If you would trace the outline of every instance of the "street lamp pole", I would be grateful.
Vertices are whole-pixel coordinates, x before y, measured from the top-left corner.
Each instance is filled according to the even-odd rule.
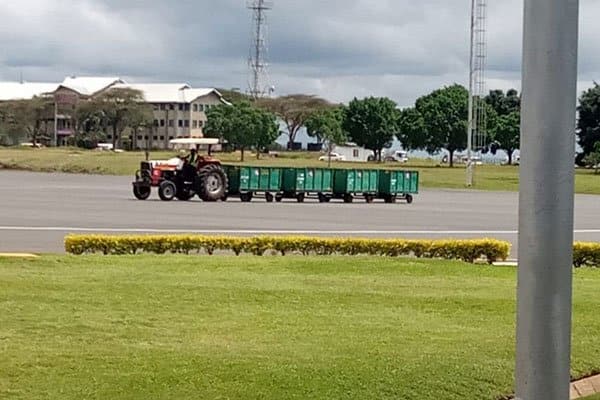
[[[517,313],[516,398],[520,400],[569,400],[571,334],[573,217],[574,211],[574,170],[578,29],[579,0],[525,0],[524,27],[523,70],[519,223],[519,257]]]

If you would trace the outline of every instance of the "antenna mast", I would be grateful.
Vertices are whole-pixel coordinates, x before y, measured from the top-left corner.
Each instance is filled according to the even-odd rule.
[[[256,99],[264,96],[270,92],[271,88],[269,87],[267,55],[267,24],[266,11],[273,9],[273,2],[265,0],[247,0],[247,8],[252,11],[254,24],[252,45],[251,45],[249,61],[249,94]]]
[[[487,145],[487,120],[485,99],[486,91],[485,75],[487,52],[487,7],[486,0],[472,0],[470,58],[469,91],[468,127],[467,170],[467,186],[472,186],[475,166],[472,159],[473,151],[479,151]]]

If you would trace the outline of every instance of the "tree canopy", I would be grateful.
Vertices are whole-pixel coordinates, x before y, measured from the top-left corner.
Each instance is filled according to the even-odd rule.
[[[297,135],[301,128],[305,126],[307,120],[316,112],[334,106],[326,100],[312,95],[296,94],[274,98],[263,98],[256,101],[259,106],[269,111],[279,117],[286,125],[290,144],[294,143]]]
[[[577,128],[578,142],[584,153],[580,156],[580,160],[594,152],[596,144],[600,142],[600,86],[594,82],[594,86],[583,93],[579,100],[579,106],[578,108],[579,118],[577,122]]]
[[[220,138],[225,140],[231,145],[240,150],[242,161],[244,160],[244,151],[249,148],[254,147],[257,152],[257,158],[261,150],[267,147],[275,141],[279,133],[279,127],[274,115],[264,110],[254,107],[250,102],[240,102],[232,105],[220,105],[216,107],[212,107],[207,113],[208,122],[204,130],[205,134],[209,137]]]
[[[341,106],[336,108],[326,109],[314,113],[306,122],[307,131],[309,136],[313,137],[317,137],[327,143],[329,160],[327,164],[331,165],[331,153],[335,145],[342,144],[347,141],[347,136],[342,127],[344,114],[344,110]]]
[[[496,127],[493,133],[493,138],[500,148],[506,151],[508,155],[508,164],[512,165],[512,158],[514,151],[520,148],[520,111],[514,111],[505,115],[500,115],[497,119]]]
[[[395,136],[398,132],[398,125],[400,113],[395,102],[387,98],[380,98],[370,97],[361,100],[354,98],[344,110],[342,126],[351,141],[374,152],[377,160],[381,161],[381,156],[383,148],[390,146]]]
[[[44,97],[35,97],[30,100],[19,100],[7,102],[0,104],[0,129],[6,136],[11,143],[14,144],[25,137],[30,140],[35,144],[42,139],[50,140],[45,136],[44,121],[50,120],[53,115],[53,103],[52,99]]]

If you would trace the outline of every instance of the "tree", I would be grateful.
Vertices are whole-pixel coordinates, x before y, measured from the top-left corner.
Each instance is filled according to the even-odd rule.
[[[351,101],[348,107],[344,109],[342,126],[344,131],[348,134],[349,139],[359,145],[373,151],[377,160],[381,162],[381,157],[382,149],[389,146],[398,132],[398,125],[400,114],[395,102],[387,98],[378,98],[371,97],[361,100],[355,99]]]
[[[422,115],[426,132],[426,139],[423,148],[432,153],[445,149],[449,152],[449,157],[450,167],[453,167],[453,157],[455,152],[464,150],[467,146],[468,102],[469,95],[467,90],[463,86],[455,84],[435,91],[428,95],[422,97],[417,100],[415,109]]]
[[[512,158],[514,151],[520,148],[520,111],[514,111],[505,115],[500,115],[497,119],[496,127],[493,133],[493,140],[498,143],[499,148],[505,150],[508,155],[508,164],[512,165]]]
[[[305,126],[306,122],[311,115],[320,110],[328,108],[333,106],[329,102],[321,98],[311,95],[296,94],[275,98],[268,98],[256,100],[258,105],[268,110],[280,118],[286,124],[290,147],[295,141],[297,135],[301,128]]]
[[[323,140],[327,143],[328,161],[328,166],[331,166],[331,153],[335,144],[341,144],[347,141],[347,137],[342,128],[344,110],[341,106],[336,108],[327,109],[316,112],[306,121],[306,127],[309,136],[319,138],[319,140]]]
[[[219,88],[218,91],[223,97],[225,99],[230,102],[234,103],[245,102],[243,101],[252,102],[253,100],[252,96],[246,94],[236,90],[230,89],[223,89]]]
[[[1,129],[13,143],[25,136],[35,145],[42,139],[48,140],[49,138],[45,135],[45,131],[42,129],[43,121],[49,119],[53,114],[53,100],[42,97],[35,97],[30,100],[20,100],[7,102],[2,104],[1,109],[0,124],[2,125]]]
[[[579,104],[578,110],[579,118],[577,124],[578,143],[584,151],[579,158],[579,161],[594,152],[596,144],[600,142],[600,86],[594,82],[594,86],[583,93],[579,100]]]
[[[488,96],[486,96],[485,101],[488,105],[492,107],[498,116],[503,116],[508,115],[514,112],[520,112],[521,100],[517,90],[513,89],[509,89],[506,94],[501,90],[493,90],[489,92]]]
[[[118,88],[109,90],[99,95],[91,101],[90,107],[103,113],[107,126],[111,128],[112,134],[112,143],[114,148],[121,144],[123,131],[127,128],[131,126],[132,121],[136,119],[141,114],[145,114],[144,109],[148,107],[144,100],[142,92],[133,89],[125,88]]]
[[[220,105],[216,107],[212,107],[207,114],[208,121],[204,130],[205,134],[209,137],[222,138],[241,151],[241,160],[244,161],[244,151],[248,148],[255,147],[258,153],[262,149],[270,144],[277,138],[278,132],[278,126],[274,115],[266,111],[255,107],[248,102],[242,102],[231,105]]]
[[[399,130],[398,139],[402,144],[403,148],[406,150],[417,150],[426,148],[427,144],[427,131],[425,126],[425,122],[422,115],[415,107],[402,110],[399,120]]]
[[[597,142],[594,147],[594,151],[589,154],[584,158],[584,162],[588,165],[592,166],[593,169],[595,174],[598,174],[600,170],[600,142]]]

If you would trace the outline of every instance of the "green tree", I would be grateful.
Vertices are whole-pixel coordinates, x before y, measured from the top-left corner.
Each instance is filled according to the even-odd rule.
[[[584,162],[588,165],[592,166],[593,169],[595,174],[598,174],[600,170],[600,142],[597,142],[594,147],[594,151],[590,153],[584,158]]]
[[[327,143],[328,161],[328,166],[331,166],[331,153],[335,145],[344,143],[347,141],[347,137],[342,127],[344,113],[344,109],[340,107],[322,110],[315,113],[306,121],[306,127],[309,136],[319,138],[319,141],[323,140]]]
[[[402,147],[406,150],[417,150],[426,148],[427,144],[427,130],[425,126],[425,122],[422,115],[415,107],[405,109],[400,113],[399,124],[399,129],[398,140],[402,143]]]
[[[244,154],[246,149],[255,147],[258,153],[264,148],[271,144],[277,137],[278,133],[278,125],[274,115],[266,111],[255,107],[248,102],[241,102],[230,105],[220,105],[216,107],[212,107],[207,114],[207,123],[204,130],[205,134],[209,137],[219,138],[223,139],[241,151],[241,160],[244,161]]]
[[[468,103],[469,93],[463,86],[455,84],[435,91],[428,95],[422,97],[417,100],[415,109],[422,115],[426,131],[426,138],[423,148],[432,153],[436,152],[442,149],[446,149],[449,154],[450,167],[453,167],[453,157],[456,151],[463,151],[467,146]]]
[[[594,86],[583,93],[579,100],[577,128],[578,142],[584,152],[578,158],[578,163],[582,162],[583,158],[594,152],[596,144],[600,142],[600,86],[594,82]]]
[[[140,114],[146,114],[148,106],[145,102],[142,92],[132,89],[126,88],[110,89],[90,101],[89,107],[103,114],[103,118],[107,127],[110,128],[112,135],[112,142],[114,149],[122,145],[122,134],[126,129],[131,127],[133,122],[139,118]]]
[[[493,135],[494,141],[498,143],[499,148],[505,150],[508,155],[508,164],[512,165],[512,158],[514,151],[520,148],[520,111],[514,111],[505,115],[500,115],[497,119],[496,126]]]
[[[505,94],[503,90],[493,90],[486,96],[485,101],[488,105],[492,107],[498,116],[503,116],[508,115],[514,112],[520,112],[521,100],[517,90],[513,89],[509,89]]]
[[[46,141],[50,139],[46,135],[44,123],[53,116],[53,100],[43,97],[35,97],[30,100],[20,100],[3,103],[0,108],[0,126],[0,130],[4,132],[11,142],[14,143],[25,137],[35,145],[42,140]]]
[[[300,94],[295,94],[276,98],[266,98],[257,100],[257,104],[261,107],[266,109],[280,118],[285,124],[287,128],[287,133],[290,145],[295,142],[296,137],[301,128],[305,126],[307,120],[317,111],[332,107],[329,102],[316,96]]]
[[[378,98],[370,97],[362,100],[355,99],[344,109],[342,127],[347,134],[350,140],[361,146],[373,151],[378,161],[381,161],[382,150],[391,144],[395,136],[398,132],[398,126],[400,114],[395,102],[387,98]]]

